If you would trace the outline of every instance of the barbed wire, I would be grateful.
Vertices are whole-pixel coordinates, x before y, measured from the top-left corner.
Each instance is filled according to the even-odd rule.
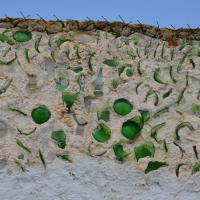
[[[134,21],[130,21],[127,23],[121,15],[118,15],[118,17],[122,23],[127,24],[133,24]],[[31,15],[30,14],[26,15],[21,11],[19,11],[20,14],[22,18],[26,20],[27,18],[28,20]],[[187,22],[186,27],[191,31],[191,35],[194,31],[194,29],[199,29],[199,27],[193,28],[191,28],[191,27]],[[46,19],[39,14],[37,12],[36,15],[38,18],[46,23],[47,21],[48,20],[44,20]],[[115,21],[109,21],[106,17],[102,15],[101,18],[106,22],[111,22],[111,23]],[[141,25],[141,30],[144,31],[143,26],[145,24],[141,23],[138,19],[136,20],[139,25]],[[156,25],[157,25],[156,27],[159,32],[160,30],[160,26],[158,20],[156,20]],[[63,20],[59,18],[54,14],[53,15],[53,16],[56,20],[62,22],[60,21],[64,21]],[[170,24],[169,26],[170,30],[172,28],[173,30],[177,30],[174,25]],[[10,17],[6,14],[4,14],[5,18],[10,19],[8,20],[12,20],[12,17]],[[86,16],[86,19],[90,21],[95,21],[97,20],[92,20],[90,17]],[[184,27],[180,27],[179,29],[180,29]]]
[[[175,31],[176,29],[171,23],[170,25]]]
[[[40,19],[46,23],[46,20],[38,14],[36,14]]]
[[[126,24],[126,23],[123,18],[119,15],[118,16],[122,22]]]
[[[26,19],[31,16],[29,15],[25,16],[21,10],[20,13],[24,19]]]
[[[100,16],[107,22],[109,22],[104,16]]]
[[[158,20],[156,22],[157,26],[157,30],[160,31],[160,26]]]

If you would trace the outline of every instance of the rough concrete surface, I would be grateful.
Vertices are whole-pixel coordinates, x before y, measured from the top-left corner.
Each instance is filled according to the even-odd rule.
[[[5,200],[139,200],[170,199],[183,200],[198,200],[200,195],[200,181],[199,177],[200,165],[199,157],[200,147],[200,127],[199,123],[200,111],[200,51],[199,30],[158,30],[153,27],[137,25],[126,25],[122,23],[80,22],[75,21],[61,22],[45,22],[40,20],[0,19],[0,199]],[[122,127],[125,122],[135,116],[140,116],[140,109],[147,109],[150,114],[150,119],[142,124],[138,136],[131,139],[122,134]],[[124,116],[118,115],[113,106],[115,101],[120,98],[126,98],[132,105],[132,110]],[[48,120],[41,124],[34,121],[32,113],[39,105],[48,109],[51,114]],[[103,142],[95,138],[96,131],[102,122],[108,127],[109,137]],[[147,142],[154,146],[142,151],[145,155],[137,159],[135,148]],[[63,96],[67,92],[77,94],[76,100],[70,108]],[[119,158],[113,147],[120,142],[123,147],[123,157]],[[99,117],[99,112],[106,108],[110,114],[108,121]],[[52,137],[54,131],[62,131],[64,135],[61,142]],[[163,123],[162,127],[152,131],[155,126]],[[148,166],[152,163],[156,165],[149,170]]]
[[[173,200],[198,200],[200,193],[200,184],[199,177],[195,176],[189,179],[185,178],[177,179],[175,175],[170,173],[166,170],[161,173],[154,173],[148,176],[146,176],[141,172],[129,166],[117,163],[111,160],[87,157],[85,156],[77,156],[72,164],[64,162],[58,159],[53,163],[48,166],[46,171],[39,167],[32,169],[25,173],[21,173],[16,171],[7,170],[1,171],[0,178],[0,189],[1,199],[8,200],[77,200],[144,200],[164,199]]]

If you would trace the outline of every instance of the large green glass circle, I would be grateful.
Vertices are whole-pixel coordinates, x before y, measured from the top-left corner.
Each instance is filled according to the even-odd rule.
[[[33,109],[31,115],[34,122],[38,124],[42,124],[46,122],[50,119],[51,115],[51,113],[47,108],[46,106],[40,106],[38,107]]]
[[[32,39],[32,35],[30,31],[24,30],[26,31],[17,31],[13,34],[13,38],[18,42],[26,42]]]
[[[133,106],[127,99],[121,98],[119,99],[118,99],[114,102],[113,107],[114,111],[118,114],[123,116],[128,114],[132,111],[133,107]]]
[[[142,129],[144,124],[143,120],[140,116],[136,116],[131,119],[130,119],[123,123],[121,130],[122,135],[127,138],[130,139],[134,139],[140,135]]]

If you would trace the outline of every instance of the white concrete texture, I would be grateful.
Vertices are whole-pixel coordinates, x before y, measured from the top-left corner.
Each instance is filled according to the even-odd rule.
[[[200,128],[199,123],[200,109],[196,114],[192,110],[192,103],[199,104],[200,78],[200,41],[178,40],[179,46],[170,46],[167,42],[136,33],[127,37],[123,36],[117,37],[111,33],[100,31],[77,32],[71,31],[65,33],[47,34],[33,31],[31,40],[23,43],[17,42],[13,45],[0,41],[0,176],[0,199],[5,200],[116,200],[151,200],[155,199],[198,200],[200,195],[200,184],[199,173],[191,175],[193,167],[198,161],[198,154],[200,150]],[[151,118],[144,126],[139,137],[129,140],[120,133],[123,122],[139,114],[139,109],[148,109],[151,114]],[[105,104],[110,107],[110,119],[106,124],[111,130],[111,138],[105,143],[97,142],[92,135],[95,129],[102,121],[97,119],[97,113]],[[60,77],[64,78],[65,90],[72,92],[79,92],[78,98],[71,109],[72,113],[67,113],[62,101],[62,94],[56,86],[56,82]],[[155,147],[155,156],[143,158],[137,162],[134,153],[134,148],[145,141],[151,141]],[[31,117],[32,110],[39,105],[45,105],[51,113],[51,118],[45,123],[40,125],[35,123]],[[133,110],[127,116],[119,116],[113,109],[113,102],[119,98],[127,98],[133,105]],[[62,129],[67,135],[67,146],[61,150],[51,138],[51,132]],[[126,70],[119,76],[117,67],[111,67],[103,63],[105,59],[113,59],[117,61],[119,66],[129,64],[133,71],[133,76],[127,76]],[[116,161],[112,146],[120,141],[124,144],[124,150],[130,154],[122,163]],[[150,161],[166,162],[168,164],[148,174],[143,172]],[[164,122],[167,123],[157,132],[157,141],[151,137],[151,127]],[[102,87],[103,96],[97,97],[94,93],[94,80]],[[189,123],[192,127],[183,126],[179,132],[180,140],[176,140],[175,128],[183,122]],[[156,82],[153,77],[156,68],[160,68],[160,77],[164,84]],[[24,143],[32,152],[27,152],[16,143],[17,138]],[[82,74],[81,85],[77,80],[79,74],[74,71],[82,66]],[[151,89],[157,93],[159,99],[156,104],[154,95],[146,96]],[[66,161],[59,158],[60,154],[67,154],[73,163]],[[41,159],[37,153],[41,150],[47,169],[43,169]],[[169,110],[155,117],[154,113],[167,106]],[[119,81],[118,88],[113,88],[111,83],[113,79]],[[14,28],[4,33],[12,39]],[[185,164],[180,167],[178,178],[175,174],[178,164]],[[173,90],[167,98],[162,97],[169,89]],[[170,66],[173,68],[174,83],[170,75]],[[41,40],[37,52],[36,43],[41,36]],[[102,70],[102,80],[96,80]],[[136,94],[137,83],[141,83]],[[63,38],[67,40],[59,45]],[[85,103],[88,97],[91,103]],[[13,63],[8,62],[16,57]],[[183,97],[179,96],[184,89]],[[166,142],[167,150],[164,146],[164,141]],[[2,27],[0,32],[6,31]],[[194,145],[197,152],[195,156]],[[26,116],[19,112],[20,109]],[[140,62],[140,69],[137,67]]]

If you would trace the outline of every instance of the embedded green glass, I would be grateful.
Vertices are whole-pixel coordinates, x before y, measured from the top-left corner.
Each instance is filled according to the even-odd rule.
[[[9,44],[10,45],[14,45],[14,41],[6,35],[4,33],[0,33],[0,40],[1,42],[5,42]]]
[[[122,126],[121,132],[123,136],[129,139],[134,139],[140,135],[144,124],[142,117],[138,116],[136,116],[124,122]]]
[[[143,110],[139,110],[140,113],[142,117],[144,122],[147,122],[150,118],[150,112],[148,110],[144,109]]]
[[[38,124],[42,124],[46,122],[50,119],[51,115],[51,113],[47,108],[46,106],[40,106],[38,107],[33,109],[31,115],[34,122]]]
[[[108,122],[110,119],[110,111],[106,109],[105,110],[99,111],[97,112],[97,116],[98,120],[105,120],[103,121]]]
[[[133,106],[127,99],[121,98],[119,99],[118,99],[114,102],[113,107],[114,111],[118,114],[123,116],[128,114],[132,111],[133,107]]]
[[[97,140],[97,141],[102,143],[106,142],[110,139],[111,135],[111,131],[110,129],[106,124],[102,123],[100,124],[99,124],[92,134],[95,140]]]
[[[63,101],[65,104],[68,110],[69,113],[71,110],[71,108],[77,99],[77,98],[79,94],[80,93],[73,93],[65,91],[63,92],[62,93],[62,97]]]
[[[120,161],[123,161],[125,157],[126,158],[129,154],[130,153],[125,152],[123,148],[123,143],[121,142],[119,142],[113,145],[113,150],[115,154],[116,159]]]
[[[52,139],[56,141],[59,148],[64,149],[66,145],[66,135],[64,131],[60,130],[52,132],[51,137]]]
[[[130,67],[129,66],[126,70],[126,74],[128,77],[132,77],[133,75],[133,69]]]
[[[103,62],[103,64],[107,65],[111,67],[116,68],[118,66],[119,62],[115,59],[105,59]]]
[[[149,141],[148,141],[144,142],[145,143],[139,145],[134,148],[135,156],[137,161],[142,158],[150,156],[148,157],[154,157],[155,151],[155,147],[153,143]]]
[[[26,42],[32,39],[32,35],[30,31],[25,31],[27,30],[23,31],[17,31],[13,34],[13,38],[18,42]]]
[[[168,165],[166,162],[154,161],[150,161],[148,164],[148,165],[145,170],[145,172],[144,170],[145,174],[147,174],[152,171],[154,171],[162,167],[164,167]]]
[[[97,116],[98,120],[105,120],[103,121],[108,122],[110,119],[110,106],[107,104],[106,104],[97,112]]]
[[[192,172],[191,173],[192,175],[200,171],[200,161],[197,161],[192,167]]]

